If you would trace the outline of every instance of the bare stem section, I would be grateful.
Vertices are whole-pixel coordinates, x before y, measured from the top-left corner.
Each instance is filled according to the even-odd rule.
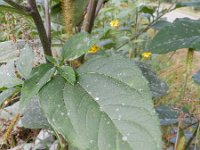
[[[63,0],[61,1],[62,5],[62,9],[63,17],[64,27],[67,34],[69,34],[69,36],[73,34],[74,21],[75,11],[75,0]]]

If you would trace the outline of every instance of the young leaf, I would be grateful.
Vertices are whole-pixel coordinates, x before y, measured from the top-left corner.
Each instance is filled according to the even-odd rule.
[[[0,108],[1,106],[5,101],[5,100],[11,96],[16,90],[15,88],[9,88],[11,89],[7,89],[1,93],[0,94]]]
[[[13,87],[17,85],[21,84],[24,82],[21,79],[17,78],[15,72],[14,61],[10,61],[5,65],[0,66],[0,87],[6,87],[8,88]]]
[[[79,33],[75,35],[68,39],[66,43],[64,44],[62,52],[63,53],[62,55],[64,59],[70,61],[75,59],[79,57],[85,53],[94,45],[95,45],[96,41],[96,40],[92,38],[89,34],[85,32],[80,32],[82,33]]]
[[[72,67],[68,66],[63,66],[59,68],[58,67],[58,71],[61,76],[71,84],[72,84],[73,86],[76,81],[76,76],[74,71]]]
[[[21,48],[20,56],[16,63],[17,69],[20,75],[26,79],[27,79],[30,74],[32,70],[34,58],[34,54],[32,50],[31,49],[27,43],[22,50]]]
[[[73,86],[68,83],[65,83],[64,79],[60,77],[56,77],[43,87],[39,94],[41,106],[48,119],[49,122],[54,129],[66,139],[71,146],[81,150],[114,150],[118,149],[131,150],[161,150],[161,135],[157,116],[154,111],[150,92],[146,81],[137,67],[130,61],[125,59],[107,58],[99,58],[99,59],[91,61],[81,66],[82,67],[78,70],[79,76],[79,81]]]
[[[155,37],[150,43],[148,47],[153,53],[162,54],[163,54],[183,48],[192,48],[196,50],[200,50],[200,29],[199,31],[200,21],[198,20],[193,20],[186,18],[182,18],[184,19],[176,19],[172,24],[161,29],[157,35]]]
[[[55,71],[55,68],[48,64],[43,64],[33,70],[31,75],[32,75],[29,79],[25,81],[22,87],[21,91],[20,104],[20,108],[23,108],[28,101],[31,100],[32,97],[38,94],[39,90],[50,80],[53,75]]]

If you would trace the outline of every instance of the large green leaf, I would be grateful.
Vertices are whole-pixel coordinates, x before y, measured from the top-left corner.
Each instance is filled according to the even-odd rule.
[[[21,48],[20,56],[16,64],[17,68],[18,71],[20,75],[26,79],[27,79],[30,74],[32,70],[34,58],[34,54],[32,50],[31,49],[27,43],[22,50]]]
[[[98,58],[100,59],[90,61],[82,66],[78,71],[79,75],[79,82],[74,86],[68,83],[61,77],[56,77],[41,89],[40,94],[40,98],[41,106],[48,119],[49,122],[54,129],[66,139],[72,147],[76,147],[80,150],[147,150],[161,150],[161,137],[158,120],[157,116],[154,111],[150,92],[146,81],[137,67],[130,60],[115,58]]]
[[[55,71],[55,68],[51,66],[53,65],[47,64],[43,64],[33,70],[31,74],[32,76],[27,80],[24,83],[21,90],[20,104],[21,108],[24,107],[27,102],[30,101],[33,96],[37,95],[37,94],[42,87],[50,80],[53,75]]]
[[[172,24],[161,29],[159,32],[155,37],[150,43],[148,47],[153,53],[163,54],[166,53],[177,50],[177,49],[186,48],[192,48],[196,50],[200,50],[200,31],[199,27],[200,25],[200,21],[198,20],[193,20],[186,18],[182,18],[184,19],[176,19]]]
[[[23,83],[23,81],[16,76],[15,71],[14,61],[11,61],[9,62],[5,65],[0,66],[0,87],[5,87],[9,88]]]
[[[88,51],[96,42],[96,40],[92,38],[89,34],[85,32],[80,32],[82,33],[79,33],[75,35],[68,39],[66,43],[64,44],[62,52],[63,53],[62,57],[63,56],[65,60],[73,60],[79,57]]]

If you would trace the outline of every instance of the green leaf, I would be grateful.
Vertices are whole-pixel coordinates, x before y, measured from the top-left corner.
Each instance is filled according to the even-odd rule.
[[[56,77],[43,87],[39,94],[41,106],[49,122],[53,128],[67,140],[71,147],[75,147],[80,150],[114,150],[118,149],[131,150],[161,150],[161,135],[157,116],[154,111],[150,92],[146,81],[137,67],[129,60],[117,58],[101,58],[92,60],[82,65],[78,71],[79,75],[79,82],[73,86],[65,82],[64,78]]]
[[[23,48],[24,44],[25,46],[25,41],[19,40],[21,41],[16,41],[18,42],[14,43],[11,41],[0,42],[0,63],[4,63],[12,60],[16,60],[18,55],[19,55],[18,50],[19,49]]]
[[[178,119],[179,115],[180,115],[178,111],[174,109],[170,106],[158,106],[160,107],[156,107],[156,111],[159,115],[160,120],[160,124],[164,126],[167,125],[172,125],[178,123]]]
[[[200,31],[199,27],[200,25],[200,21],[198,20],[193,20],[186,18],[182,18],[184,19],[176,19],[173,23],[172,25],[162,28],[159,32],[150,43],[148,47],[153,53],[162,54],[163,54],[183,48],[192,48],[196,50],[200,50]]]
[[[55,68],[48,64],[43,64],[33,70],[30,78],[24,82],[24,83],[21,90],[20,104],[20,108],[23,108],[28,101],[30,101],[33,96],[37,95],[40,89],[50,80],[54,73],[55,72]]]
[[[79,33],[75,35],[68,39],[66,43],[64,44],[62,52],[64,54],[62,55],[66,61],[67,59],[68,61],[73,60],[79,57],[87,52],[88,52],[89,48],[90,49],[94,44],[95,46],[96,40],[93,39],[89,34],[85,32],[80,32],[82,33]]]
[[[192,76],[192,77],[195,82],[195,83],[200,84],[200,71],[197,72],[197,73]]]
[[[20,75],[26,79],[28,78],[32,70],[34,58],[34,54],[32,50],[31,49],[27,43],[22,50],[21,48],[20,56],[17,62],[16,61],[16,66],[18,71]]]
[[[46,57],[49,62],[56,66],[60,65],[59,64],[59,63],[54,57],[46,55],[45,57]]]
[[[140,62],[136,62],[137,66],[141,69],[143,75],[147,80],[149,83],[149,87],[152,94],[153,99],[154,98],[158,98],[167,94],[168,89],[169,89],[166,83],[160,79],[159,78],[156,74],[157,73],[153,71],[150,66],[144,63]]]
[[[155,8],[151,8],[147,6],[143,5],[143,7],[142,5],[139,11],[145,13],[147,13],[153,15],[153,13],[154,13],[156,9]]]
[[[0,92],[0,108],[1,106],[5,101],[6,100],[17,90],[15,88],[11,88],[9,89],[4,90],[1,94]]]
[[[24,82],[21,79],[17,78],[15,72],[14,61],[11,61],[9,62],[5,65],[0,66],[0,87],[6,87],[8,88],[13,87],[17,85],[21,84]]]
[[[76,76],[74,71],[72,67],[68,66],[63,66],[59,68],[58,67],[58,71],[61,76],[71,84],[72,84],[73,86],[76,81]]]
[[[156,22],[150,27],[157,30],[161,30],[163,28],[171,25],[172,23],[164,20],[160,20]]]
[[[23,116],[21,118],[22,123],[25,128],[34,129],[40,129],[49,128],[50,126],[47,120],[47,119],[42,112],[41,108],[39,104],[39,98],[38,96],[34,96],[30,101],[25,107],[23,113],[22,112]]]
[[[200,2],[194,1],[192,2],[177,2],[176,4],[176,8],[187,7],[200,7]]]
[[[86,9],[89,2],[89,0],[76,0],[75,3],[76,1],[75,8],[75,13],[74,24],[76,25],[80,24],[81,20],[82,21],[84,17],[84,12]]]

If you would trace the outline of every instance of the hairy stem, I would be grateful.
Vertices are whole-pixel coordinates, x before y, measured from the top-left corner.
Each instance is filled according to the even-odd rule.
[[[61,1],[62,7],[63,19],[64,23],[64,27],[66,32],[69,36],[73,35],[74,20],[75,12],[75,0],[63,0]]]

